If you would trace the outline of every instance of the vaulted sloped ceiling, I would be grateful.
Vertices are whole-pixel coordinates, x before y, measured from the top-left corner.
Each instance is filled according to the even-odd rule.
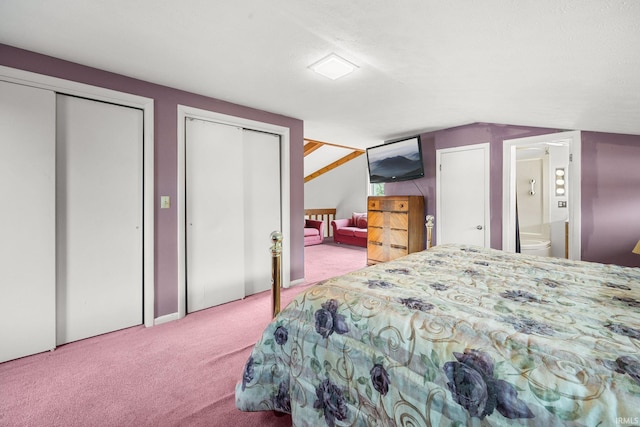
[[[365,153],[364,150],[323,142],[313,140],[305,139],[304,152],[304,181],[307,182],[346,163],[355,158]]]

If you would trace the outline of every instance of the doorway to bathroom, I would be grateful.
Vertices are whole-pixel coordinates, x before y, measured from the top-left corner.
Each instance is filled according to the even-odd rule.
[[[510,252],[518,251],[531,254],[573,259],[580,259],[581,254],[580,219],[580,154],[581,140],[579,131],[571,131],[503,141],[503,250]]]

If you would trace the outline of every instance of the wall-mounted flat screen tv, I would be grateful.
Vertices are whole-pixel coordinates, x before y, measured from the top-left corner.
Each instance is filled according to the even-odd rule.
[[[409,180],[423,177],[424,175],[420,138],[417,136],[411,138],[400,140],[369,148],[366,150],[370,182],[373,183],[382,183]]]

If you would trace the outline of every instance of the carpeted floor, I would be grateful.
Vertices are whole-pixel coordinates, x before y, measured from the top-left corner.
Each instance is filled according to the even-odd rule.
[[[191,314],[182,319],[150,328],[135,327],[61,346],[56,350],[0,364],[0,426],[7,426],[244,426],[291,426],[291,419],[289,415],[279,416],[272,412],[244,413],[235,408],[235,386],[241,377],[244,364],[253,346],[270,320],[270,292],[264,292],[240,300]],[[305,248],[305,283],[282,291],[282,307],[314,282],[364,267],[366,263],[366,249],[329,243]]]
[[[362,268],[366,267],[366,248],[336,243],[333,243],[332,239],[325,239],[325,243],[319,245],[309,246],[305,247],[304,259],[305,261],[305,283],[314,283],[327,278],[343,274]]]

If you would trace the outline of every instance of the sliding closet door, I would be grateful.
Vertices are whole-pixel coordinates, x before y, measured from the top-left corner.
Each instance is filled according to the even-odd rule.
[[[55,345],[55,98],[54,92],[4,82],[0,82],[0,192],[3,202],[0,224],[0,362],[52,349]]]
[[[244,297],[244,272],[245,268],[244,245],[244,189],[242,128],[188,118],[185,123],[186,167],[186,265],[187,311],[192,312]]]
[[[281,205],[280,188],[281,184],[280,157],[280,136],[271,134],[249,130],[245,130],[243,136],[244,154],[244,174],[245,232],[245,294],[249,295],[271,289],[271,257],[269,249],[271,245],[270,234],[276,230],[281,231]]]
[[[143,116],[141,110],[58,94],[57,102],[57,343],[61,344],[140,324],[143,318],[142,285],[143,236],[142,221],[143,184],[142,180],[143,148]]]

